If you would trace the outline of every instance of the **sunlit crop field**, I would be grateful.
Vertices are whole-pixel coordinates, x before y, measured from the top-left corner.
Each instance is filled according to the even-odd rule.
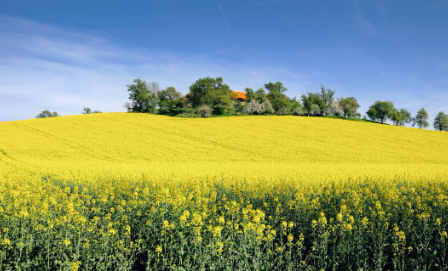
[[[448,206],[448,133],[334,119],[285,116],[236,117],[204,119],[186,119],[144,114],[108,113],[0,123],[0,270],[173,270],[409,270],[436,270],[448,268],[447,242]]]

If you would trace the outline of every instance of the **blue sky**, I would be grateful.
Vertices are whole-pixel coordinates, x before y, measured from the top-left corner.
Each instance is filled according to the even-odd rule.
[[[242,91],[245,87],[258,88],[269,82],[281,81],[288,88],[287,95],[292,97],[319,90],[321,84],[335,90],[338,97],[355,96],[361,105],[359,111],[363,114],[375,100],[392,100],[397,108],[406,108],[414,115],[421,107],[428,110],[431,123],[438,111],[448,112],[448,0],[423,1],[417,0],[338,1],[308,0],[209,0],[205,1],[165,0],[145,0],[118,1],[88,0],[67,1],[1,0],[0,5],[0,122],[32,118],[44,109],[58,112],[62,115],[80,114],[84,106],[105,112],[124,111],[122,104],[128,100],[127,86],[136,78],[158,82],[162,88],[173,86],[184,94],[196,79],[208,76],[221,76],[234,91]]]

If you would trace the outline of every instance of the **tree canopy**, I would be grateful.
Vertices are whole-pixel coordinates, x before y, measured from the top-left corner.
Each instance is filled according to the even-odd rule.
[[[160,100],[159,105],[160,109],[164,112],[168,112],[175,108],[181,108],[183,105],[183,100],[180,98],[182,97],[181,93],[177,91],[174,87],[170,86],[160,92],[159,98]]]
[[[257,96],[257,95],[252,88],[247,87],[245,90],[246,94],[246,100],[249,102],[253,100],[256,100]]]
[[[423,128],[425,128],[429,126],[428,119],[428,115],[427,111],[423,108],[421,108],[417,113],[416,117],[414,118],[413,119],[413,126],[417,125],[420,129]]]
[[[284,85],[280,82],[273,83],[271,82],[264,85],[264,86],[270,93],[274,92],[278,92],[282,93],[288,90],[287,89],[287,88],[283,86]]]
[[[202,105],[206,105],[212,108],[215,113],[222,114],[226,107],[230,106],[231,102],[230,93],[231,92],[229,86],[223,83],[223,79],[220,77],[215,78],[207,77],[205,78],[201,78],[196,81],[190,87],[190,92],[187,96],[187,99],[191,102],[193,107],[198,107]]]
[[[334,100],[334,97],[335,91],[330,89],[326,89],[322,84],[321,87],[321,91],[320,95],[325,105],[325,115],[328,115],[328,112]]]
[[[286,113],[288,108],[289,108],[289,98],[283,93],[279,91],[270,91],[267,97],[276,113],[282,114]]]
[[[271,102],[272,107],[277,114],[285,114],[289,109],[289,99],[283,92],[287,91],[287,88],[283,86],[284,85],[280,82],[273,83],[271,82],[264,85],[264,87],[269,91],[267,95],[266,94],[267,99]],[[262,102],[264,93],[259,89],[257,92],[258,97],[260,102]]]
[[[265,90],[263,89],[265,88],[260,88],[256,91],[255,92],[256,96],[256,100],[261,103],[262,103],[268,100],[268,98]]]
[[[333,115],[338,116],[342,116],[344,113],[344,111],[342,107],[339,103],[338,101],[334,101],[331,105],[329,110],[328,112]]]
[[[391,101],[377,101],[372,105],[370,106],[368,111],[366,113],[371,120],[375,121],[380,120],[382,125],[383,124],[385,120],[386,120],[391,117],[391,113],[392,114],[395,107],[393,102]]]
[[[51,112],[48,110],[44,110],[35,117],[37,118],[41,118],[56,117],[60,115],[56,112]]]
[[[357,111],[360,106],[357,101],[354,97],[350,97],[344,98],[342,97],[338,99],[338,102],[342,110],[344,116],[348,118],[349,117],[351,117],[356,116],[357,112]]]
[[[441,111],[440,111],[435,118],[433,124],[435,130],[442,131],[447,131],[448,125],[448,115]]]
[[[280,82],[270,82],[255,91],[249,87],[244,89],[246,98],[242,100],[238,93],[231,91],[229,86],[223,82],[222,77],[204,77],[195,81],[189,88],[190,92],[185,97],[172,86],[162,90],[157,82],[147,82],[140,79],[135,79],[133,84],[127,85],[129,93],[130,102],[125,103],[124,107],[130,112],[144,112],[166,114],[180,114],[192,117],[200,115],[208,117],[210,108],[212,114],[229,114],[234,115],[275,113],[279,115],[291,114],[296,115],[320,116],[329,115],[361,118],[359,111],[360,106],[355,97],[335,97],[335,91],[320,85],[320,92],[308,93],[301,95],[300,100],[288,97],[285,93],[288,89]],[[408,110],[395,108],[393,101],[384,101],[376,100],[365,113],[372,121],[384,123],[389,119],[396,125],[404,126],[407,122],[422,128],[428,127],[428,115],[425,109],[419,110],[413,119]],[[448,125],[445,121],[448,116],[440,111],[433,123],[435,130],[446,130],[445,126]],[[44,111],[38,117],[48,117],[54,113]],[[83,115],[92,113],[91,108],[84,108]],[[201,107],[201,113],[197,110]]]
[[[102,113],[101,111],[97,110],[92,111],[91,109],[87,107],[86,109],[86,106],[83,110],[82,114],[91,114],[98,113]]]
[[[317,93],[307,93],[307,95],[302,95],[301,98],[303,105],[304,108],[308,115],[312,115],[319,114],[323,112],[327,112],[326,109],[326,105],[324,101],[321,96]]]
[[[392,120],[394,125],[400,126],[404,126],[405,124],[406,123],[410,123],[412,119],[411,115],[409,111],[405,109],[396,109],[394,108],[391,114],[391,115],[390,119]]]
[[[159,100],[159,88],[157,83],[153,82],[149,84],[145,81],[140,79],[135,79],[133,84],[127,85],[129,93],[129,99],[131,100],[132,112],[145,112],[154,113],[158,104]]]

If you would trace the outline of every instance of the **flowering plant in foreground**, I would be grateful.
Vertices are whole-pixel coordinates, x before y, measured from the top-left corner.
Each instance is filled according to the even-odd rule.
[[[432,182],[417,182],[401,180],[385,183],[380,180],[363,180],[322,184],[283,182],[276,185],[255,188],[246,182],[230,181],[225,184],[214,180],[192,181],[181,183],[110,181],[85,182],[77,184],[46,177],[24,185],[5,184],[0,193],[0,265],[3,270],[15,269],[46,270],[130,270],[134,269],[163,270],[182,268],[190,270],[226,269],[313,270],[361,270],[420,270],[443,269],[448,267],[447,240],[448,183],[444,181]]]
[[[30,120],[0,123],[0,270],[429,270],[448,270],[447,240],[448,210],[448,148],[446,133],[375,124],[318,118],[294,117],[252,117],[209,119],[187,119],[141,114],[113,113]]]

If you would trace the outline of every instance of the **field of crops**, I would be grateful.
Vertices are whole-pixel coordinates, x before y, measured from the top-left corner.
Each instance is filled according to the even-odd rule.
[[[447,234],[448,223],[448,133],[334,119],[286,116],[267,116],[191,119],[128,113],[107,113],[0,123],[0,270],[394,270],[448,270]]]

